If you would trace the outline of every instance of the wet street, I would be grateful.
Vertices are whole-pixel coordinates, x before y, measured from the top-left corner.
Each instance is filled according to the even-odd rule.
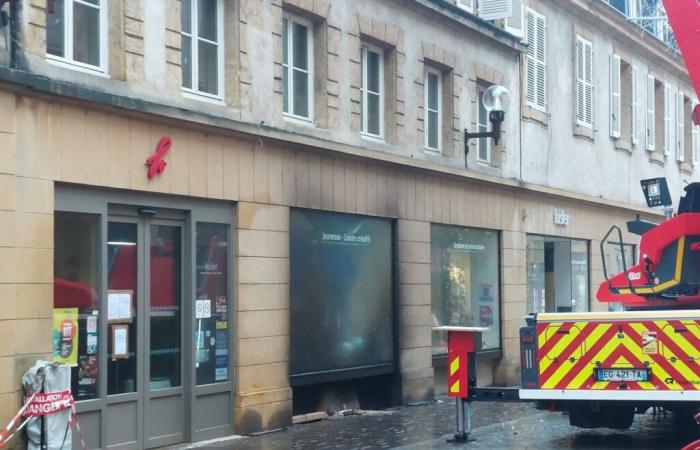
[[[466,444],[453,444],[445,441],[454,431],[454,401],[446,400],[425,405],[401,407],[385,411],[369,412],[363,415],[333,417],[317,422],[293,426],[284,431],[207,444],[205,448],[215,448],[235,450],[252,449],[387,449],[391,448],[416,449],[582,449],[590,450],[615,449],[679,449],[693,439],[692,435],[685,435],[673,427],[672,415],[654,417],[651,413],[637,416],[631,429],[623,431],[605,429],[585,430],[571,427],[565,414],[558,412],[537,411],[531,404],[474,403],[474,420],[473,441]],[[691,433],[695,430],[684,430]]]

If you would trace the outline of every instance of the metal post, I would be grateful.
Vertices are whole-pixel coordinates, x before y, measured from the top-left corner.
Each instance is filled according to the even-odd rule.
[[[457,398],[455,402],[456,406],[456,412],[457,432],[455,435],[455,441],[462,442],[466,441],[465,425],[464,414],[463,399]]]
[[[469,401],[464,401],[464,403],[466,407],[466,434],[467,436],[471,433],[472,429],[472,415],[471,402]]]

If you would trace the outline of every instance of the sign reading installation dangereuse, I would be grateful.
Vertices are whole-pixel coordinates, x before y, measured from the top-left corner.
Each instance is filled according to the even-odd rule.
[[[393,362],[392,269],[392,234],[390,221],[353,215],[294,210],[290,213],[291,265],[291,321],[290,325],[291,351],[290,371],[292,375],[385,364]]]

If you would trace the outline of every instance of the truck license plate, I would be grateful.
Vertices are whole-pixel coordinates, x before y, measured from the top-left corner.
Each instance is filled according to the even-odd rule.
[[[596,368],[595,377],[597,381],[649,381],[649,369],[623,369],[601,368]]]

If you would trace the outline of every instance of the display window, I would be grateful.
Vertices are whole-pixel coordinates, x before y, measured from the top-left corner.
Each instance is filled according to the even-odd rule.
[[[54,299],[53,322],[53,361],[71,366],[71,389],[75,400],[87,400],[97,398],[99,393],[98,387],[100,366],[98,338],[100,314],[99,292],[100,268],[98,263],[100,252],[100,221],[98,215],[56,212],[54,223]]]
[[[497,231],[433,224],[431,228],[431,288],[432,326],[480,326],[489,328],[482,335],[481,350],[492,350],[500,348],[501,329],[499,271],[499,235]],[[432,350],[434,355],[446,354],[446,333],[433,333]]]
[[[584,312],[589,310],[589,248],[588,241],[572,239],[532,235],[527,235],[526,261],[528,296],[527,313],[556,312]]]
[[[304,210],[291,210],[290,215],[291,284],[290,319],[290,373],[293,377],[308,374],[387,365],[392,371],[394,342],[393,338],[392,223],[387,220],[342,214],[326,213]]]

